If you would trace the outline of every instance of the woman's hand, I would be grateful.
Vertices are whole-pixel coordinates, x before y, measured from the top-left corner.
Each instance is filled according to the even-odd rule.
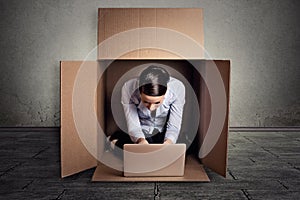
[[[169,139],[165,139],[163,144],[173,144],[173,142]]]
[[[137,141],[138,144],[149,144],[147,140],[144,138],[139,138]]]

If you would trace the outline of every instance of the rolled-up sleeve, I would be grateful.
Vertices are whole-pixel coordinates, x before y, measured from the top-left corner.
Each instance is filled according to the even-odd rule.
[[[128,133],[130,136],[132,141],[135,142],[139,139],[137,138],[145,138],[145,137],[142,131],[138,114],[136,105],[135,104],[133,100],[133,94],[134,90],[131,88],[130,87],[128,83],[125,83],[123,87],[122,88],[122,93],[121,102],[123,106],[125,116],[127,124],[128,132]]]
[[[174,100],[170,105],[170,110],[169,119],[167,123],[165,138],[165,139],[169,139],[174,143],[176,143],[177,140],[180,132],[182,121],[184,105],[185,105],[185,87],[182,82],[177,82],[174,86],[175,89],[176,87],[176,92],[174,92]]]

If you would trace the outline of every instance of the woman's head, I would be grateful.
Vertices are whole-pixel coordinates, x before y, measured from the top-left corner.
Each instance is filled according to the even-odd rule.
[[[151,111],[152,111],[159,107],[162,103],[164,99],[164,96],[167,90],[167,82],[168,84],[170,78],[169,74],[166,70],[161,67],[151,65],[142,72],[139,79],[139,90],[141,95],[141,99],[144,105]]]
[[[139,81],[139,87],[140,93],[143,93],[149,96],[161,96],[165,94],[167,90],[167,83],[169,82],[170,76],[169,74],[164,68],[152,65],[147,68],[140,74]]]

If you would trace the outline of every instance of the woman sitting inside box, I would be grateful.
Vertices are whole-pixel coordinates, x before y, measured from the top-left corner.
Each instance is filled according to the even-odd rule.
[[[134,143],[141,144],[157,143],[170,144],[175,144],[178,138],[180,132],[185,101],[185,87],[183,83],[177,79],[170,76],[168,72],[162,67],[152,65],[143,70],[139,77],[127,81],[122,88],[122,92],[121,103],[122,103],[126,119],[128,130],[128,134],[121,131],[115,132],[109,139],[113,147],[116,146],[123,149],[124,144],[130,144]]]

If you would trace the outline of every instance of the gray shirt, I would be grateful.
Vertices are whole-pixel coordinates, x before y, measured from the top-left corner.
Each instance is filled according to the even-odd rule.
[[[132,79],[126,82],[122,88],[122,95],[121,102],[123,106],[128,128],[128,132],[133,142],[136,142],[138,138],[145,138],[144,133],[148,134],[152,134],[153,130],[158,129],[161,133],[166,124],[166,129],[165,138],[170,139],[174,144],[177,141],[181,126],[183,110],[185,102],[185,88],[183,83],[177,79],[171,77],[167,85],[167,91],[163,102],[156,110],[155,115],[151,115],[151,111],[145,107],[141,100],[140,93],[138,88],[139,84],[138,78]],[[167,122],[166,120],[169,112],[169,118]]]

